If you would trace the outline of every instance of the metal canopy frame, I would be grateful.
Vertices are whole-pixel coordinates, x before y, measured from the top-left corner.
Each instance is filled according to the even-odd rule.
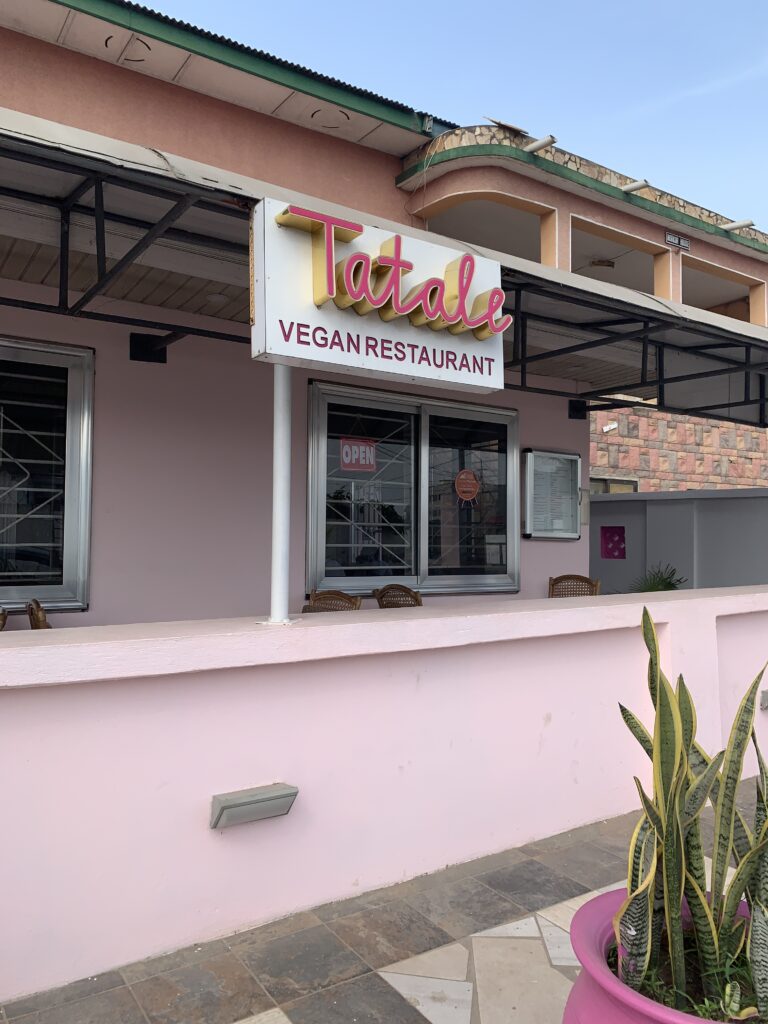
[[[653,394],[660,410],[764,427],[768,425],[766,375],[768,371],[768,342],[727,329],[686,319],[672,311],[664,313],[563,285],[506,268],[502,270],[502,285],[513,301],[504,310],[513,315],[512,359],[505,361],[505,369],[519,372],[519,383],[506,383],[505,388],[578,399],[589,403],[589,409],[609,409],[648,404],[637,391]],[[636,346],[640,365],[639,372],[618,384],[577,392],[528,385],[528,375],[548,361],[579,353],[603,349],[624,343]],[[684,407],[671,404],[665,399],[668,385],[707,380],[736,373],[743,374],[743,398],[735,401]],[[559,328],[586,339],[562,347],[529,353],[529,328],[538,324]],[[560,309],[564,304],[601,313],[603,317],[584,320],[552,316],[526,307],[528,297],[554,300]],[[665,354],[669,352],[695,357],[711,364],[709,368],[687,373],[669,374],[665,372]],[[720,410],[741,409],[758,406],[757,419],[745,419],[733,414],[723,415]],[[691,344],[680,344],[658,336],[671,330],[695,337]],[[652,349],[655,357],[655,373],[649,371],[649,357]]]
[[[505,311],[513,313],[512,358],[505,363],[505,369],[519,372],[519,383],[508,382],[504,387],[583,401],[595,409],[619,408],[643,403],[643,395],[654,395],[658,409],[763,427],[768,426],[768,340],[690,319],[657,301],[646,305],[584,289],[510,266],[502,269],[502,283],[512,303]],[[0,305],[131,327],[131,358],[165,363],[168,346],[187,336],[249,344],[249,335],[90,309],[93,300],[160,238],[248,258],[249,245],[181,228],[177,223],[190,209],[247,222],[256,199],[186,180],[165,178],[146,170],[109,164],[87,153],[56,150],[39,142],[0,140],[0,159],[72,176],[71,188],[62,196],[40,194],[0,183],[0,196],[59,211],[59,274],[58,303],[43,303],[0,295]],[[540,378],[533,386],[528,376],[550,360],[598,351],[620,344],[636,349],[639,367],[633,378],[580,392],[562,390]],[[70,303],[69,240],[73,213],[93,219],[96,255],[96,280],[79,298]],[[681,407],[667,401],[668,386],[737,374],[743,376],[743,397],[728,402]],[[169,205],[154,222],[108,209],[105,203],[105,186],[152,197]],[[106,231],[110,222],[144,231],[123,256],[107,267]],[[578,338],[559,348],[530,352],[529,327],[552,326]],[[688,373],[665,373],[666,353],[695,357],[707,361],[707,368]],[[757,407],[756,419],[740,418],[738,411]],[[573,309],[573,316],[553,314],[564,309]],[[692,338],[691,344],[681,344],[679,335]],[[677,333],[677,342],[661,335]],[[585,309],[595,313],[584,319]],[[530,308],[534,302],[544,309]]]
[[[58,302],[54,304],[0,296],[0,306],[52,313],[138,328],[159,333],[131,335],[131,358],[164,363],[167,346],[187,336],[209,338],[248,345],[250,338],[246,335],[118,314],[105,313],[86,308],[155,242],[162,237],[219,252],[228,252],[248,258],[249,245],[175,227],[175,223],[191,208],[248,222],[253,202],[190,183],[165,179],[158,185],[150,174],[105,167],[89,157],[68,161],[63,154],[52,155],[46,148],[33,145],[16,148],[0,144],[0,158],[69,175],[74,179],[71,190],[62,197],[29,192],[0,183],[0,196],[58,210],[59,217],[59,263]],[[74,213],[93,218],[96,247],[97,280],[73,303],[69,298],[69,268],[71,219]],[[152,197],[170,203],[169,209],[155,222],[106,210],[103,191],[106,185]],[[109,223],[137,228],[145,233],[108,269],[106,254],[106,231]],[[92,205],[84,202],[92,194]]]

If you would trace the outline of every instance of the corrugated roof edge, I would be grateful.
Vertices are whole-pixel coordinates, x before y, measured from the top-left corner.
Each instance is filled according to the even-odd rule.
[[[191,51],[199,55],[350,109],[423,136],[434,137],[459,126],[361,88],[357,87],[161,13],[131,0],[52,0],[52,2]]]

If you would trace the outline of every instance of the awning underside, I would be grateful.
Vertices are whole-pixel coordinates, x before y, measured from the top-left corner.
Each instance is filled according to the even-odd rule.
[[[130,341],[133,357],[164,361],[167,346],[187,336],[248,343],[249,299],[248,210],[255,200],[177,177],[160,177],[83,155],[0,137],[0,305],[125,324],[137,330]],[[765,375],[768,371],[768,330],[663,301],[615,287],[610,295],[604,286],[568,274],[537,273],[530,262],[510,260],[501,276],[515,323],[504,339],[508,387],[587,400],[592,406],[622,406],[651,399],[664,409],[761,426],[767,425]],[[19,286],[38,286],[33,299],[19,292]]]
[[[0,304],[124,324],[157,334],[153,344],[158,353],[182,336],[195,335],[248,343],[249,297],[248,225],[251,202],[188,182],[144,174],[34,145],[26,146],[0,138],[0,280],[37,288],[0,288]]]
[[[501,275],[515,324],[505,337],[505,366],[513,375],[508,386],[582,398],[594,406],[625,406],[635,401],[653,401],[666,410],[766,427],[766,374],[768,370],[768,341],[753,336],[758,332],[749,325],[733,320],[733,330],[677,314],[670,303],[668,313],[660,302],[657,309],[572,287],[507,268]],[[551,387],[541,378],[556,378]]]

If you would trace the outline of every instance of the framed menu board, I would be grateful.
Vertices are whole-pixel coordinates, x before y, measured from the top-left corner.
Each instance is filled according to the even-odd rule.
[[[580,538],[580,498],[581,460],[580,455],[527,449],[523,453],[524,462],[523,475],[525,490],[523,536],[527,538],[537,538],[574,540]]]

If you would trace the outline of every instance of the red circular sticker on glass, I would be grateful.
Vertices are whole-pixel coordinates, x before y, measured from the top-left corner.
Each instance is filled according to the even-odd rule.
[[[463,469],[457,474],[454,481],[454,488],[459,498],[463,501],[473,501],[478,495],[480,491],[480,482],[474,471],[467,469]]]

